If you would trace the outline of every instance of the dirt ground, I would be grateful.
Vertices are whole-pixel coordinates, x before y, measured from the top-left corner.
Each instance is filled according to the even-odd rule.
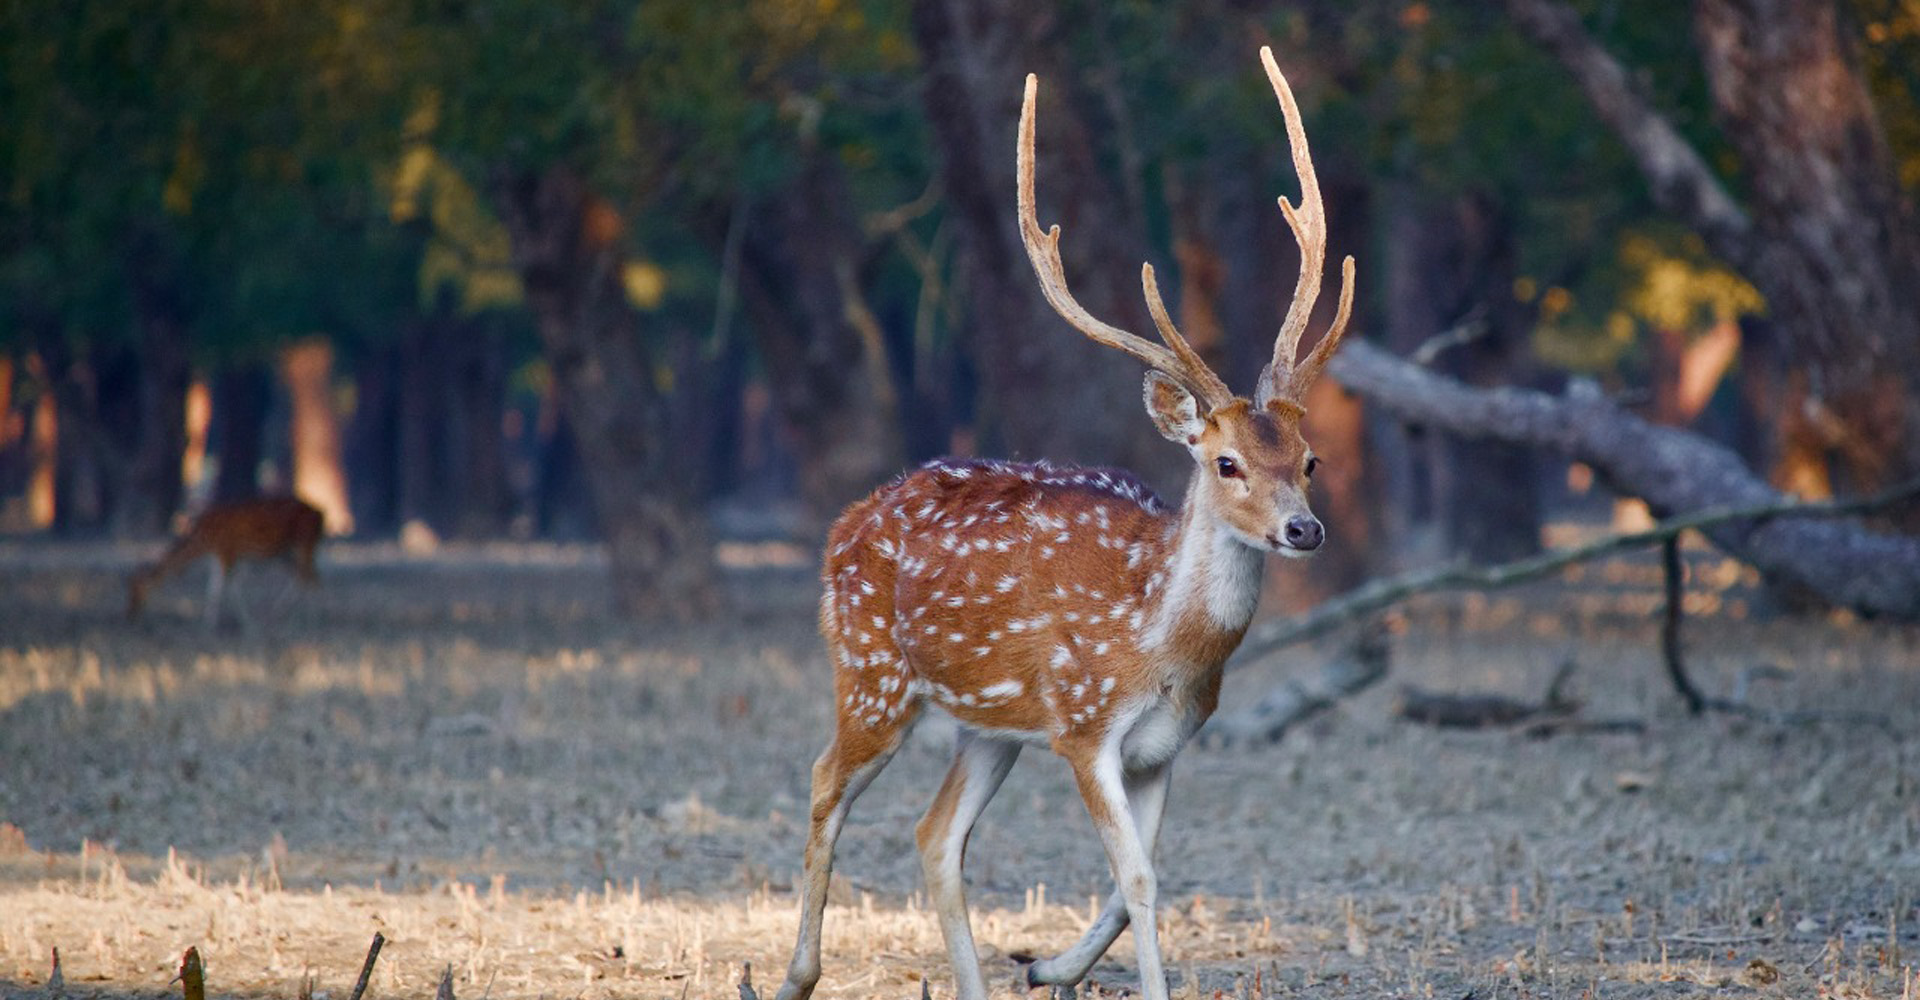
[[[500,544],[412,556],[390,546],[339,543],[323,551],[321,589],[300,595],[277,569],[252,570],[238,585],[256,618],[252,628],[211,635],[197,619],[203,591],[192,577],[164,589],[140,625],[124,621],[122,575],[146,549],[0,540],[0,997],[171,997],[182,951],[198,947],[213,996],[294,997],[346,1000],[372,934],[387,938],[368,996],[428,998],[446,969],[459,997],[731,997],[745,961],[769,996],[791,949],[809,767],[829,732],[828,668],[812,624],[812,571],[778,546],[729,550],[735,616],[697,628],[633,625],[605,613],[602,563],[586,548]],[[1761,620],[1739,594],[1738,574],[1703,568],[1689,597],[1688,650],[1702,686],[1765,708],[1830,714],[1789,724],[1685,715],[1660,673],[1653,570],[1634,561],[1593,565],[1575,579],[1514,595],[1427,599],[1411,608],[1394,639],[1393,676],[1270,746],[1191,747],[1180,760],[1159,859],[1164,945],[1179,995],[1346,997],[1913,997],[1920,905],[1920,630],[1822,617]],[[952,730],[928,723],[856,806],[842,842],[820,996],[843,997],[950,996],[948,961],[921,894],[911,828],[943,770]],[[1106,891],[1105,863],[1063,766],[1030,750],[984,818],[968,853],[975,927],[995,995],[1026,997],[1013,956],[1057,950],[1075,938]],[[1433,729],[1395,717],[1399,686],[1535,697],[1568,659],[1588,717],[1637,720],[1640,733],[1530,735]],[[1283,677],[1315,671],[1351,637],[1335,637],[1229,674],[1225,707],[1245,706]],[[1099,996],[1138,989],[1128,937],[1093,972]],[[56,947],[64,985],[48,987]],[[1742,685],[1758,665],[1779,675]]]

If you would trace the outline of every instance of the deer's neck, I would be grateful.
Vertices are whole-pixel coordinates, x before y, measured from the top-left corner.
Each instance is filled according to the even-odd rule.
[[[1264,565],[1263,553],[1239,542],[1225,523],[1209,511],[1200,496],[1203,485],[1197,476],[1190,482],[1184,502],[1166,531],[1158,586],[1150,587],[1145,647],[1191,666],[1212,667],[1225,660],[1249,624],[1260,594]]]

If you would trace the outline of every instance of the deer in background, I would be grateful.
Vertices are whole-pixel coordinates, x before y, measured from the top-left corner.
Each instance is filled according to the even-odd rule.
[[[1118,888],[1079,943],[1026,969],[1029,986],[1076,984],[1125,928],[1132,925],[1143,994],[1155,1000],[1168,996],[1155,924],[1156,880],[1151,861],[1175,756],[1217,706],[1225,661],[1250,625],[1268,553],[1304,557],[1323,544],[1323,527],[1308,508],[1307,487],[1317,461],[1300,431],[1306,393],[1338,346],[1351,310],[1353,260],[1345,259],[1342,293],[1334,323],[1304,361],[1296,355],[1322,280],[1327,225],[1295,98],[1266,48],[1260,57],[1280,104],[1302,189],[1301,205],[1278,199],[1302,252],[1294,297],[1252,399],[1236,397],[1199,357],[1169,319],[1150,265],[1142,268],[1144,294],[1164,347],[1089,315],[1070,293],[1058,247],[1059,229],[1041,230],[1034,194],[1035,76],[1027,76],[1017,153],[1019,226],[1042,289],[1053,308],[1082,334],[1148,364],[1143,401],[1161,435],[1187,450],[1196,464],[1182,506],[1170,508],[1128,472],[1040,464],[942,460],[905,475],[845,510],[829,533],[819,623],[833,662],[836,732],[814,766],[798,938],[780,1000],[808,998],[819,979],[822,923],[836,840],[852,802],[889,760],[928,703],[953,716],[962,726],[951,768],[916,830],[924,877],[949,950],[959,998],[981,1000],[986,992],[963,898],[962,861],[970,830],[1025,745],[1046,746],[1067,761],[1108,858]]]
[[[227,580],[239,560],[287,559],[302,582],[309,585],[318,581],[313,557],[324,530],[324,517],[318,509],[295,497],[267,497],[216,504],[204,511],[158,560],[136,569],[128,579],[128,619],[137,619],[153,586],[209,554],[215,558],[208,585],[206,620],[209,628],[218,628]]]

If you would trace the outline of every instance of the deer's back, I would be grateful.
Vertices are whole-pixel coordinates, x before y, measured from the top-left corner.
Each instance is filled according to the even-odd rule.
[[[316,545],[322,533],[323,517],[319,511],[300,499],[291,497],[273,497],[212,506],[197,520],[188,537],[206,551],[214,552],[229,560],[241,558],[265,558]]]
[[[1040,731],[1090,715],[1114,689],[1114,678],[1137,665],[1147,624],[1146,595],[1158,585],[1156,551],[1170,527],[1170,512],[1144,484],[1126,472],[1035,464],[949,460],[930,464],[881,488],[843,514],[830,535],[823,574],[822,630],[836,656],[842,699],[851,697],[878,719],[901,715],[914,696],[927,695],[963,719],[992,709],[992,728]]]

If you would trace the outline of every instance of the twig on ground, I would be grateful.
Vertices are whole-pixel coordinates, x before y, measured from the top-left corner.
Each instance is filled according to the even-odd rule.
[[[1411,686],[1404,687],[1396,713],[1404,719],[1445,728],[1485,728],[1511,726],[1525,722],[1534,723],[1539,735],[1549,735],[1557,729],[1543,728],[1538,724],[1571,719],[1581,706],[1567,694],[1567,687],[1577,665],[1570,658],[1559,665],[1539,702],[1531,702],[1495,694],[1454,694],[1425,691]]]
[[[1402,690],[1396,714],[1408,721],[1444,728],[1482,729],[1510,726],[1549,714],[1549,710],[1543,705],[1495,694],[1457,694],[1429,691],[1406,685]]]
[[[379,954],[385,942],[383,934],[377,931],[372,940],[370,947],[355,986],[350,996],[350,1000],[361,1000],[367,988],[371,975]]]
[[[1715,947],[1772,940],[1776,935],[1769,932],[1718,935],[1693,932],[1678,932],[1662,936],[1664,940],[1675,943],[1688,944]]]
[[[1646,731],[1645,721],[1632,718],[1585,719],[1575,716],[1563,715],[1543,717],[1523,722],[1516,731],[1531,738],[1542,739],[1563,733],[1584,734],[1640,734]]]

